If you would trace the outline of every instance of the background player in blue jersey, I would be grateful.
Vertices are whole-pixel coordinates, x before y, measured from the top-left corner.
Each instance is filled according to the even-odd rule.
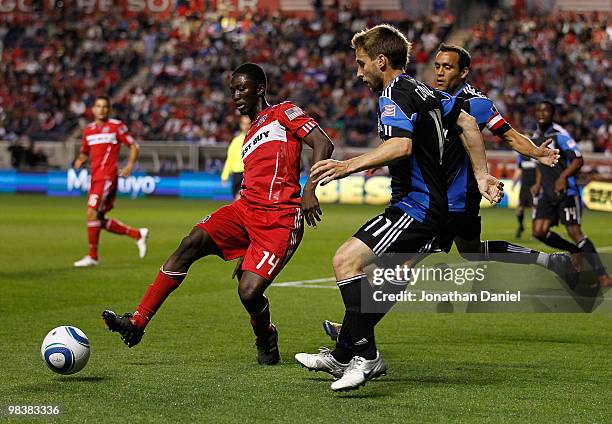
[[[513,180],[513,186],[520,181],[520,186],[519,201],[516,210],[516,214],[518,225],[515,235],[517,239],[520,239],[524,230],[524,214],[525,208],[533,208],[533,197],[530,192],[531,188],[536,182],[536,172],[537,162],[531,158],[521,154],[517,154],[515,170],[512,180]]]
[[[333,267],[345,307],[343,329],[333,351],[323,350],[318,354],[298,353],[295,360],[308,369],[328,372],[339,379],[330,385],[333,390],[351,390],[386,372],[387,367],[376,347],[373,328],[386,314],[362,311],[361,290],[370,285],[363,270],[385,253],[414,253],[431,251],[435,246],[434,239],[445,224],[447,215],[446,176],[443,163],[445,139],[443,131],[456,123],[463,130],[459,136],[466,145],[481,192],[492,202],[498,201],[503,194],[501,182],[488,174],[483,140],[474,118],[461,110],[461,101],[431,88],[404,73],[411,44],[396,28],[386,25],[379,25],[374,28],[357,33],[352,40],[358,67],[357,76],[375,92],[380,92],[378,113],[379,134],[384,143],[369,153],[344,161],[325,160],[314,165],[311,170],[312,179],[323,184],[363,170],[388,165],[391,176],[392,203],[384,212],[366,223],[346,242],[337,250],[333,260]]]
[[[551,143],[559,148],[561,152],[561,158],[553,168],[537,166],[536,183],[532,188],[532,193],[535,197],[532,228],[533,236],[547,245],[573,253],[579,259],[582,255],[586,258],[596,272],[599,284],[603,286],[611,286],[612,282],[601,262],[593,244],[581,230],[582,212],[582,204],[576,176],[584,162],[581,154],[576,143],[568,132],[561,126],[553,121],[555,106],[552,101],[544,100],[537,105],[535,113],[538,128],[533,137],[535,144]],[[570,237],[576,244],[564,239],[557,233],[550,231],[550,227],[556,225],[560,222],[565,226]]]

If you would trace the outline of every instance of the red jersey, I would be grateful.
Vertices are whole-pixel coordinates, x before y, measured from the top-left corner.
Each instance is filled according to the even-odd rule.
[[[255,119],[247,132],[241,152],[244,165],[244,171],[241,189],[241,195],[248,203],[265,208],[286,208],[300,206],[301,199],[300,174],[300,159],[302,148],[302,141],[318,124],[298,107],[290,102],[284,102],[277,105],[273,105],[261,111]]]
[[[99,125],[94,122],[87,125],[83,134],[81,152],[88,155],[90,159],[90,166],[91,180],[112,179],[116,178],[118,173],[118,165],[120,146],[119,142],[128,146],[135,143],[134,137],[129,136],[127,126],[119,120],[113,119],[108,119],[107,121]]]

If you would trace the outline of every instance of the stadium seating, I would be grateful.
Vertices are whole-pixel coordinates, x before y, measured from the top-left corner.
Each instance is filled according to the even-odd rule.
[[[609,125],[610,95],[609,59],[610,38],[606,31],[607,14],[595,12],[579,14],[573,12],[543,13],[539,11],[514,13],[499,8],[473,27],[470,39],[465,46],[472,52],[473,69],[471,78],[473,83],[487,93],[515,127],[530,130],[535,129],[533,106],[537,100],[547,97],[559,104],[558,120],[569,130],[585,151],[612,152],[612,129]]]
[[[237,120],[226,87],[231,70],[243,62],[250,61],[262,63],[269,77],[269,101],[275,102],[289,99],[300,105],[316,118],[337,142],[353,146],[365,146],[377,139],[375,124],[375,100],[367,88],[355,79],[355,65],[350,43],[353,32],[380,22],[380,18],[373,14],[360,14],[349,10],[327,11],[315,20],[275,17],[268,19],[256,14],[246,14],[236,19],[197,19],[181,18],[174,21],[171,41],[152,65],[143,86],[132,90],[116,104],[121,116],[127,121],[133,134],[139,138],[153,140],[187,141],[204,144],[228,141],[237,127]],[[453,23],[453,17],[447,14],[397,23],[415,43],[413,71],[427,62],[431,52],[447,35]]]
[[[161,23],[149,23],[145,20],[126,19],[112,13],[100,16],[48,14],[29,20],[0,26],[1,53],[2,61],[0,67],[0,139],[14,140],[23,134],[34,140],[63,140],[72,128],[90,118],[89,108],[95,95],[112,95],[153,56],[156,45],[165,40],[168,25]]]

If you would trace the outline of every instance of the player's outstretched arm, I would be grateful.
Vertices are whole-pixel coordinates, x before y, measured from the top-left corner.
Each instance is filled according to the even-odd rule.
[[[130,145],[130,153],[128,159],[128,161],[125,167],[121,169],[119,176],[124,177],[124,178],[130,176],[133,167],[138,157],[139,153],[139,149],[138,144],[134,143]]]
[[[470,159],[475,177],[481,194],[492,203],[499,202],[503,196],[503,183],[488,173],[488,168],[483,137],[475,119],[467,113],[462,111],[457,119],[457,124],[462,130],[460,137]]]
[[[312,159],[312,164],[330,158],[334,150],[334,146],[331,140],[325,132],[318,127],[316,127],[304,138],[304,142],[310,146],[313,150]],[[317,183],[309,176],[304,188],[304,192],[302,198],[302,209],[306,223],[310,226],[316,227],[316,222],[321,220],[322,213],[315,191]]]
[[[548,147],[553,140],[548,140],[538,147],[526,136],[511,128],[500,137],[515,151],[524,155],[529,156],[537,160],[544,165],[552,167],[557,163],[560,156],[559,149],[555,149]]]
[[[387,140],[376,148],[365,154],[344,161],[340,161],[329,159],[315,163],[311,169],[310,177],[316,183],[320,182],[323,186],[334,180],[341,179],[351,174],[369,169],[378,168],[389,164],[398,159],[410,156],[412,152],[412,140],[409,138],[394,137]]]

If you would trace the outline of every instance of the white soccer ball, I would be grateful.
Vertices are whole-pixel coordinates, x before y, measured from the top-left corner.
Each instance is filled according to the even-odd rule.
[[[73,374],[83,369],[89,360],[90,352],[90,345],[87,336],[79,329],[73,326],[60,326],[50,331],[44,339],[41,348],[41,354],[44,361],[49,368],[53,371],[60,374]]]

